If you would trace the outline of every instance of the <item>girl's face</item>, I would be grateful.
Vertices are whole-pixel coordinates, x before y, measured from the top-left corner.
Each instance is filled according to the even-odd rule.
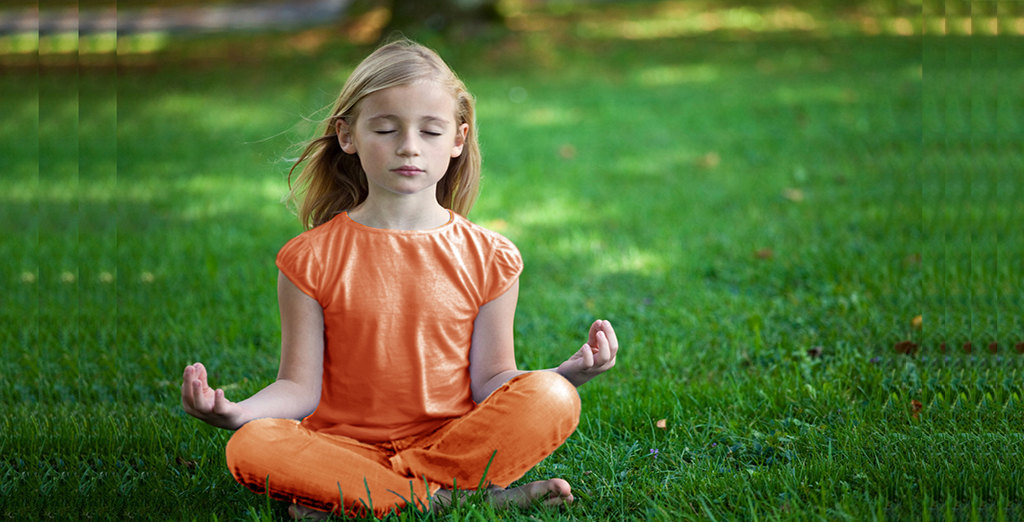
[[[382,190],[397,195],[414,196],[435,198],[435,186],[445,175],[451,159],[461,154],[468,131],[468,124],[456,125],[455,101],[452,96],[432,82],[422,81],[406,85],[391,87],[368,95],[358,102],[355,121],[350,125],[342,119],[337,120],[336,129],[340,145],[344,152],[358,155],[369,182],[369,197]]]

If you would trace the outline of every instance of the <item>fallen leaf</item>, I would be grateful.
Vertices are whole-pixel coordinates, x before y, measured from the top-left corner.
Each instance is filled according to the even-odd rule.
[[[897,353],[909,355],[913,355],[917,351],[918,345],[912,341],[908,340],[904,340],[897,343],[894,347]]]
[[[508,228],[508,223],[503,219],[499,218],[486,223],[486,227],[496,232],[505,232]]]
[[[720,156],[717,152],[711,151],[701,156],[697,159],[696,164],[699,168],[712,169],[716,167],[720,164],[721,160]]]
[[[667,420],[665,419],[661,419],[656,422],[656,427],[659,428],[663,429],[667,429]]]
[[[803,107],[794,107],[794,115],[796,123],[801,126],[806,126],[808,120],[807,116],[806,111]]]
[[[1024,342],[1019,342],[1014,347],[1016,352],[1020,354],[1024,354]]]
[[[808,356],[812,359],[816,359],[822,356],[823,350],[823,346],[816,346],[807,350]]]
[[[804,194],[802,190],[797,188],[784,188],[782,191],[782,197],[792,202],[798,203],[804,201]]]
[[[962,347],[965,353],[970,354],[972,350],[972,344],[971,342],[967,342]]]
[[[916,400],[912,400],[911,402],[912,418],[919,419],[919,414],[923,409],[923,405],[920,401]]]
[[[570,144],[563,144],[559,149],[559,155],[564,159],[573,159],[576,155],[577,152],[575,147]]]
[[[755,257],[758,259],[769,259],[773,258],[774,254],[773,250],[770,248],[763,248],[755,251]]]
[[[941,353],[945,353],[946,351],[946,343],[944,342],[942,342],[939,347],[939,349]]]
[[[917,253],[906,256],[904,259],[904,265],[917,265],[921,263],[921,255]]]
[[[997,353],[998,349],[998,343],[996,342],[991,342],[987,347],[990,353],[995,354]]]
[[[918,315],[913,318],[911,322],[912,326],[916,329],[922,329],[923,319],[922,315]]]

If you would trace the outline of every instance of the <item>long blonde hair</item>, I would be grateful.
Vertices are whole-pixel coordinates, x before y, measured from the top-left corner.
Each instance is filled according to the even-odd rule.
[[[439,204],[464,216],[468,214],[478,195],[481,163],[475,120],[475,101],[462,82],[435,52],[417,43],[403,39],[382,46],[362,61],[348,78],[329,117],[323,121],[323,134],[307,143],[303,152],[289,171],[288,179],[290,191],[284,200],[291,208],[296,208],[299,219],[306,229],[321,225],[339,213],[357,206],[366,199],[368,192],[367,179],[357,155],[347,154],[340,148],[335,125],[339,118],[353,126],[359,103],[366,95],[391,87],[405,85],[424,80],[431,81],[452,94],[456,102],[456,127],[465,122],[469,127],[461,155],[452,159],[445,175],[437,184],[436,195]],[[306,162],[293,185],[292,175],[297,167]]]

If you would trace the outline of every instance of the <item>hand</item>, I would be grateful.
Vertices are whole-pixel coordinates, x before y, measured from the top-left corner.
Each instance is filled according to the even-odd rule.
[[[222,389],[213,389],[209,387],[207,379],[207,372],[204,366],[198,362],[185,368],[183,376],[182,390],[182,406],[187,413],[216,427],[233,430],[241,426],[248,415],[248,410],[237,403],[227,400]]]
[[[557,367],[557,372],[567,379],[574,385],[578,387],[611,368],[615,365],[618,343],[610,321],[596,320],[589,329],[588,342],[566,361]]]

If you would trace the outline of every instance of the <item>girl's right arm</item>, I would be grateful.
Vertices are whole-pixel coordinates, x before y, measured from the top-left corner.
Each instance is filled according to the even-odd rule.
[[[267,417],[301,419],[315,410],[320,398],[323,367],[324,335],[323,310],[317,301],[300,290],[283,274],[279,272],[278,292],[282,332],[282,344],[280,370],[276,381],[244,401],[237,403],[226,400],[223,390],[209,388],[205,366],[198,362],[185,368],[182,387],[182,404],[186,412],[214,426],[234,430],[251,420]]]

